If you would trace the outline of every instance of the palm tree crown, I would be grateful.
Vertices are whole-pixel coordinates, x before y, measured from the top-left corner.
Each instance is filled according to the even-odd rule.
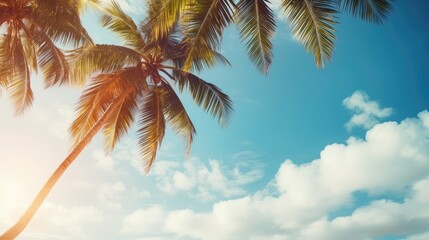
[[[163,138],[166,124],[170,124],[175,132],[183,137],[189,150],[195,133],[195,129],[185,109],[175,91],[174,86],[180,91],[189,90],[197,105],[201,106],[213,116],[218,118],[220,125],[227,125],[232,108],[232,100],[214,85],[203,80],[190,72],[181,69],[187,60],[186,54],[189,44],[182,40],[177,26],[173,25],[163,38],[153,38],[150,31],[145,31],[145,21],[140,28],[129,18],[114,1],[103,9],[102,24],[123,38],[126,46],[108,45],[92,45],[77,49],[70,55],[70,64],[75,84],[84,83],[86,78],[95,74],[80,99],[77,108],[77,116],[70,129],[75,144],[79,143],[108,111],[110,115],[103,125],[106,151],[111,151],[117,142],[128,130],[137,117],[138,119],[138,137],[141,155],[147,172],[150,169]],[[227,62],[219,53],[211,51],[212,56],[222,61]],[[195,61],[195,66],[201,66],[201,62]]]
[[[64,53],[53,43],[59,43],[66,46],[72,44],[72,46],[78,46],[90,40],[89,36],[81,24],[76,1],[72,0],[0,0],[0,90],[3,88],[9,92],[16,108],[16,114],[20,114],[31,105],[33,98],[30,82],[30,75],[32,71],[37,72],[40,67],[42,71],[46,87],[67,82],[69,78],[68,65]]]

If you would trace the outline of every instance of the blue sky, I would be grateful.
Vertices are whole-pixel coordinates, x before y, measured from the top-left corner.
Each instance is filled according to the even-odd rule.
[[[60,181],[38,214],[20,239],[124,239],[128,240],[193,239],[356,239],[397,239],[418,240],[429,239],[427,228],[429,221],[429,113],[429,67],[429,18],[426,12],[427,2],[415,1],[395,1],[395,9],[385,25],[373,25],[347,15],[340,15],[334,59],[323,69],[317,69],[313,59],[291,35],[284,20],[277,19],[278,30],[274,42],[274,62],[268,76],[260,74],[248,59],[234,27],[227,30],[223,40],[222,53],[230,60],[232,67],[220,66],[202,73],[203,78],[216,84],[233,99],[235,111],[229,128],[221,128],[184,94],[182,98],[198,131],[189,159],[184,161],[185,151],[180,139],[170,133],[166,137],[152,171],[147,177],[141,174],[134,134],[130,133],[110,156],[103,155],[101,137],[96,138]],[[36,100],[32,109],[24,117],[14,118],[7,97],[2,95],[0,126],[0,230],[6,229],[19,214],[68,151],[67,127],[73,116],[73,108],[81,89],[54,89],[44,90],[36,77],[34,84]],[[102,30],[93,14],[89,13],[83,18],[88,30],[98,43],[120,43],[114,36]],[[144,7],[128,7],[135,2],[129,0],[122,2],[124,9],[137,19]]]

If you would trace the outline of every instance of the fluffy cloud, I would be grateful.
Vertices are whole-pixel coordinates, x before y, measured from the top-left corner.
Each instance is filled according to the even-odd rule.
[[[142,233],[149,236],[158,236],[158,231],[175,235],[207,240],[224,239],[311,239],[319,240],[332,239],[352,239],[356,240],[371,239],[386,235],[409,236],[411,240],[424,238],[428,220],[429,198],[427,194],[429,187],[429,112],[425,111],[419,114],[417,118],[404,119],[401,123],[388,122],[377,125],[367,132],[365,139],[350,138],[346,144],[330,144],[320,153],[320,158],[305,164],[298,165],[287,159],[281,166],[273,181],[275,191],[262,191],[242,198],[217,202],[209,212],[198,212],[188,209],[169,211],[157,205],[157,215],[165,219],[155,232],[146,228]],[[154,209],[141,209],[125,218],[123,227],[128,226],[127,232],[135,232],[146,224],[145,214],[138,215]],[[355,192],[365,192],[371,200],[367,205],[356,207]],[[330,217],[330,214],[345,207],[355,207],[350,215]],[[388,198],[389,194],[397,196],[407,196],[401,201],[394,201]],[[130,218],[140,223],[131,228],[128,223]]]
[[[184,191],[189,192],[191,197],[197,198],[201,200],[212,200],[218,195],[225,197],[229,197],[238,196],[246,194],[243,186],[259,179],[262,177],[262,171],[255,169],[244,172],[241,171],[239,165],[230,169],[222,168],[219,160],[210,160],[208,166],[195,158],[192,158],[180,164],[172,161],[158,161],[154,166],[150,174],[156,178],[158,188],[162,191],[169,194],[174,194],[180,191]]]
[[[361,91],[355,91],[351,96],[344,99],[343,104],[346,108],[354,112],[354,114],[351,118],[346,124],[347,128],[352,129],[350,128],[362,126],[366,129],[370,128],[379,122],[379,120],[390,116],[393,112],[393,108],[381,108],[377,102],[371,101],[369,97],[365,92]]]
[[[119,210],[122,206],[118,201],[126,190],[125,185],[121,182],[120,181],[113,183],[109,183],[103,184],[100,188],[97,193],[97,199],[102,203],[106,205],[110,208],[115,210]]]
[[[114,173],[115,171],[116,162],[114,160],[110,155],[106,155],[102,150],[97,150],[93,152],[93,158],[95,159],[96,163],[95,165],[99,168],[109,172]]]

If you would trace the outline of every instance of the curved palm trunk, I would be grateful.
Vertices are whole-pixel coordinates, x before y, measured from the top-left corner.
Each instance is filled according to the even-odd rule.
[[[96,134],[102,127],[110,117],[114,111],[114,110],[120,103],[120,101],[115,101],[119,98],[116,98],[110,106],[105,113],[85,136],[76,146],[50,177],[36,197],[26,211],[15,224],[4,233],[0,236],[0,240],[12,240],[16,238],[26,227],[46,198],[53,187],[62,175],[70,165],[79,155],[82,151],[89,143]]]

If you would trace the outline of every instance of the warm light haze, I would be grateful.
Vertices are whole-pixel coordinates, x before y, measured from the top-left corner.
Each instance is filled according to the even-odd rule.
[[[102,134],[98,134],[59,180],[35,216],[17,240],[298,240],[429,240],[429,16],[427,12],[429,1],[421,0],[394,1],[394,9],[383,24],[372,24],[345,13],[339,14],[333,58],[320,69],[315,65],[315,60],[292,35],[283,15],[275,11],[277,28],[273,43],[273,62],[267,76],[260,72],[248,58],[245,45],[241,43],[236,26],[232,25],[223,34],[221,52],[231,63],[232,67],[221,65],[200,72],[199,76],[218,87],[232,99],[234,106],[229,127],[221,127],[217,120],[195,105],[189,94],[180,94],[181,99],[197,131],[189,156],[186,155],[186,143],[169,128],[150,172],[145,176],[145,165],[140,161],[136,125],[120,140],[112,154],[105,155]],[[0,234],[7,230],[20,216],[52,173],[70,151],[72,141],[68,129],[75,116],[74,110],[83,88],[62,86],[45,89],[41,75],[32,75],[31,82],[35,97],[32,107],[20,116],[14,116],[14,108],[6,92],[2,93],[0,103]],[[95,42],[101,44],[124,44],[119,38],[101,27],[97,13],[89,8],[81,16],[83,24]],[[145,1],[131,0],[116,0],[137,23],[145,17]]]

